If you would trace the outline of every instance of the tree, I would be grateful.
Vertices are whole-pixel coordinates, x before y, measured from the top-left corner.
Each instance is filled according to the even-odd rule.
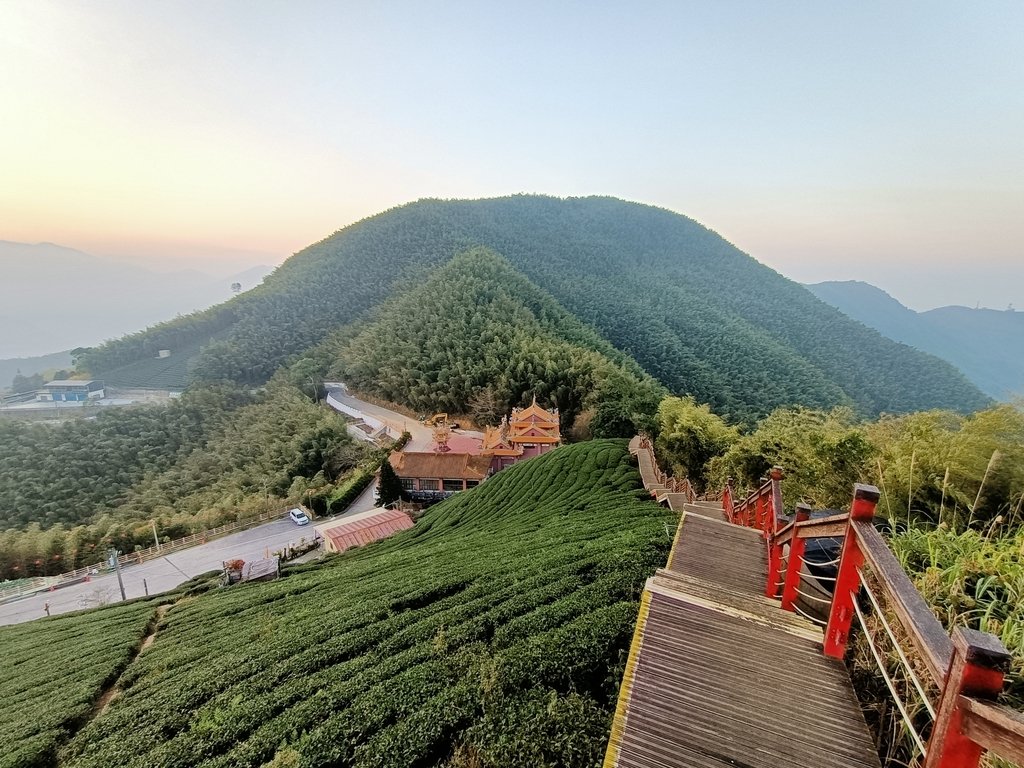
[[[29,376],[24,376],[19,372],[14,377],[12,383],[12,391],[15,393],[26,393],[41,388],[45,382],[42,374],[36,373]]]
[[[389,460],[385,459],[382,464],[380,469],[378,485],[378,505],[386,506],[400,500],[402,496],[402,489],[401,482],[391,465]]]
[[[729,426],[706,405],[698,405],[692,397],[670,397],[663,400],[658,410],[658,419],[660,430],[656,445],[656,449],[659,460],[668,464],[677,476],[687,476],[700,490],[704,488],[706,477],[706,468],[711,459],[724,453],[739,438],[738,429]]]
[[[839,508],[848,503],[854,482],[870,481],[876,450],[852,410],[840,407],[826,412],[802,408],[780,408],[761,421],[755,430],[735,441],[726,453],[710,462],[709,471],[714,485],[719,486],[730,476],[734,478],[736,491],[757,487],[773,466],[782,466],[786,475],[782,486],[786,507],[802,500],[817,508]]]

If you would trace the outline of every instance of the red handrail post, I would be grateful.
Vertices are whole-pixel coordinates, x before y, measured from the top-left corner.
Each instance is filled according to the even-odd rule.
[[[780,467],[774,467],[771,474],[771,495],[768,501],[768,515],[766,519],[767,525],[764,531],[768,548],[768,573],[765,593],[768,598],[775,598],[778,593],[782,554],[782,546],[775,543],[775,538],[778,528],[778,521],[782,513],[781,490],[782,471]]]
[[[784,512],[781,487],[781,482],[783,478],[783,472],[782,467],[776,466],[772,469],[770,477],[771,483],[771,496],[769,505],[770,509],[770,531],[772,535],[777,531],[779,519],[783,516]]]
[[[797,598],[797,591],[800,579],[801,565],[806,543],[806,539],[799,537],[799,531],[796,527],[796,523],[803,522],[810,518],[811,508],[804,504],[797,504],[794,517],[794,527],[789,545],[789,552],[782,592],[781,608],[788,611],[794,611]]]
[[[1012,657],[997,637],[975,630],[957,627],[953,636],[953,655],[947,672],[927,749],[924,768],[977,768],[984,749],[962,732],[963,714],[959,706],[959,698],[963,695],[977,698],[994,700],[1002,690],[1004,673]]]
[[[724,486],[722,499],[724,512],[729,522],[735,523],[735,516],[732,483],[734,478],[728,477]]]
[[[858,573],[865,559],[853,526],[854,521],[873,519],[880,493],[876,487],[857,483],[854,487],[854,497],[842,547],[831,608],[825,632],[823,652],[829,657],[843,659],[854,613],[853,605],[860,588]]]

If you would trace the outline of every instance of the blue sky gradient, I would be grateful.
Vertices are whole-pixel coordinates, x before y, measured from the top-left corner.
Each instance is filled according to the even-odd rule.
[[[384,2],[376,3],[171,0],[89,3],[1,0],[0,23],[0,240],[56,242],[88,251],[172,267],[222,265],[223,271],[282,258],[354,220],[420,197],[481,197],[523,192],[611,195],[658,205],[693,217],[778,271],[800,281],[863,278],[918,310],[951,303],[1024,308],[1024,60],[1020,50],[1024,3],[783,3]]]

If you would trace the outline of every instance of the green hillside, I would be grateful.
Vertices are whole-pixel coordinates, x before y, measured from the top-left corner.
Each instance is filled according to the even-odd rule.
[[[343,330],[316,351],[326,358],[329,378],[342,378],[356,389],[424,411],[474,412],[482,423],[496,423],[515,406],[528,404],[531,397],[559,408],[565,430],[585,408],[594,411],[591,427],[598,436],[629,437],[653,425],[652,416],[665,392],[637,364],[567,312],[547,294],[517,272],[505,260],[484,248],[461,253],[433,272],[426,281],[382,306],[375,320],[356,334]]]
[[[114,545],[125,551],[152,541],[151,519],[156,521],[163,536],[177,537],[280,506],[310,486],[323,487],[337,481],[368,452],[347,433],[345,420],[284,381],[282,375],[255,396],[229,386],[195,387],[168,405],[103,410],[95,417],[53,426],[0,419],[0,578],[55,574],[99,561],[106,546]]]
[[[160,620],[154,644],[126,669],[118,684],[123,691],[108,710],[74,733],[60,750],[62,767],[130,767],[389,766],[593,766],[603,753],[644,579],[666,559],[668,513],[637,493],[639,478],[622,441],[596,441],[567,447],[513,467],[478,487],[432,508],[413,528],[384,542],[339,556],[324,565],[291,568],[280,582],[221,589],[176,603]],[[44,707],[29,685],[78,684],[87,677],[73,664],[54,664],[41,676],[37,664],[19,668],[6,653],[0,659],[0,679],[7,681],[0,720],[28,738]],[[111,636],[138,638],[138,623],[113,624],[113,611],[33,622],[29,627],[0,629],[0,647],[29,635],[40,648],[74,632],[78,624],[111,615]],[[53,728],[81,713],[78,706],[50,701],[46,723],[36,726],[38,755],[45,755]],[[0,752],[0,767],[35,764],[23,749],[18,764]]]
[[[833,281],[806,286],[820,299],[887,337],[940,357],[958,367],[973,383],[990,396],[1006,401],[1024,395],[1024,313],[1008,310],[976,309],[959,306],[949,306],[918,313],[904,306],[887,293],[869,284],[857,281]]]
[[[348,227],[294,255],[259,287],[220,306],[105,345],[83,358],[95,375],[164,349],[182,347],[226,333],[224,338],[209,344],[196,360],[192,375],[202,380],[265,381],[281,365],[324,339],[332,330],[361,318],[396,292],[422,281],[430,270],[472,246],[486,246],[502,256],[569,311],[638,363],[672,392],[691,394],[725,416],[748,421],[781,405],[826,406],[851,403],[866,415],[941,407],[968,410],[983,406],[988,400],[949,364],[888,340],[814,298],[806,289],[766,268],[697,222],[669,211],[609,198],[514,197],[473,201],[424,200],[379,214]]]
[[[0,768],[39,768],[55,764],[56,746],[86,720],[103,691],[128,664],[142,641],[155,610],[154,605],[135,603],[4,628],[0,632],[3,654],[0,660],[0,678],[3,682],[4,702],[0,707]]]

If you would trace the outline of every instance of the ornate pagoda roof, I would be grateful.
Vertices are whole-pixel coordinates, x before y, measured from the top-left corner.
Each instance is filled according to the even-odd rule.
[[[513,409],[508,425],[507,441],[514,445],[525,443],[536,444],[555,444],[561,442],[558,409],[547,410],[538,405],[535,397],[533,403],[525,409]]]
[[[522,445],[513,445],[508,438],[509,427],[507,417],[504,417],[499,427],[486,427],[483,437],[480,454],[486,456],[520,456],[523,452]]]

